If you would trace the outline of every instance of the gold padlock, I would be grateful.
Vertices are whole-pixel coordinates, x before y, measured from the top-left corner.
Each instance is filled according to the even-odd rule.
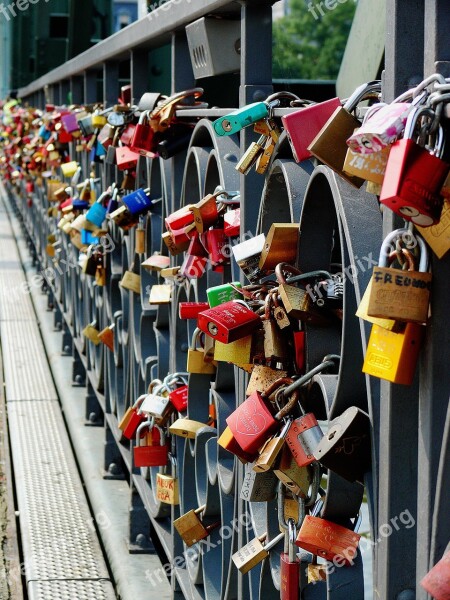
[[[438,258],[442,258],[447,253],[450,248],[450,197],[446,197],[443,206],[439,223],[430,227],[422,227],[415,225],[416,228],[431,248]],[[450,181],[447,188],[450,187]]]
[[[100,333],[96,327],[95,328],[96,323],[95,320],[94,322],[86,326],[82,331],[82,335],[92,342],[96,345],[98,345],[101,343],[101,339],[99,337],[99,333]]]
[[[143,262],[142,261],[141,266],[150,271],[158,271],[161,273],[162,270],[167,270],[170,266],[170,258],[166,256],[159,254],[154,254],[149,257]],[[180,267],[175,267],[178,269]]]
[[[214,526],[205,526],[200,519],[199,515],[204,512],[206,505],[203,505],[196,510],[191,510],[177,519],[173,523],[175,528],[187,546],[190,547],[201,540],[207,538]]]
[[[238,365],[251,363],[252,340],[254,336],[250,335],[227,344],[225,344],[216,340],[214,352],[214,360],[219,361],[232,363]]]
[[[363,367],[363,372],[394,383],[406,385],[411,385],[414,378],[415,369],[425,331],[425,327],[416,323],[405,323],[403,331],[390,331],[374,324],[372,328],[368,344]]]
[[[140,218],[138,226],[135,232],[135,253],[137,254],[141,254],[145,253],[145,231],[143,223],[141,219]]]
[[[149,303],[152,305],[169,304],[171,301],[172,285],[168,284],[155,284],[150,288]]]
[[[288,446],[284,444],[282,451],[280,463],[274,471],[275,474],[286,487],[291,490],[292,493],[302,498],[306,498],[308,493],[309,487],[312,481],[312,472],[310,467],[299,467],[292,454]]]
[[[191,419],[179,418],[169,427],[169,431],[171,434],[190,439],[195,439],[198,430],[206,426],[206,424]]]
[[[192,344],[188,351],[187,364],[187,372],[201,374],[210,375],[215,374],[217,362],[205,362],[203,350],[198,349],[199,340],[202,333],[200,329],[196,328],[193,334],[192,340]]]
[[[267,389],[277,380],[287,376],[287,371],[273,369],[267,366],[255,364],[252,369],[251,375],[246,391],[247,397],[255,392],[262,392]]]
[[[286,312],[290,316],[309,323],[320,324],[327,324],[329,321],[324,314],[315,308],[313,294],[308,293],[305,289],[292,285],[286,284],[286,278],[284,274],[286,272],[292,273],[293,275],[300,274],[299,270],[284,262],[278,264],[275,269],[276,276],[279,283],[278,292]]]
[[[263,271],[269,271],[274,270],[278,263],[284,262],[295,264],[297,257],[297,253],[299,234],[299,224],[283,223],[273,223],[267,235],[263,250],[259,260],[259,268]]]
[[[386,167],[390,152],[390,145],[381,151],[368,154],[359,154],[348,148],[344,163],[343,170],[347,175],[355,176],[380,185],[383,183]]]
[[[161,473],[157,473],[156,478],[156,497],[158,501],[172,505],[179,505],[179,484],[177,476],[177,462],[175,457],[171,454],[169,454],[170,462],[172,466],[172,474]]]
[[[134,293],[139,295],[141,291],[141,277],[137,274],[131,271],[126,271],[122,279],[119,284],[122,287],[129,290],[134,292]]]
[[[259,451],[259,455],[254,463],[253,470],[256,472],[265,472],[273,469],[274,465],[280,454],[284,446],[286,436],[292,421],[288,420],[285,424],[280,433],[268,439]]]
[[[232,555],[232,559],[235,565],[243,575],[248,572],[263,560],[269,556],[269,551],[285,537],[285,533],[281,533],[272,540],[264,545],[262,542],[267,536],[267,534],[254,539],[249,542],[238,551]]]

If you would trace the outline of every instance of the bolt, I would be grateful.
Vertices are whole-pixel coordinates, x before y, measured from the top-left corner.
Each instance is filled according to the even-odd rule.
[[[404,590],[397,595],[397,600],[415,600],[415,592],[410,589],[406,589],[408,590]]]
[[[69,345],[65,345],[67,346],[64,346],[64,352],[67,354],[69,354],[71,350],[71,349]]]
[[[148,543],[147,541],[147,537],[143,534],[138,534],[136,537],[136,544],[142,548],[146,547]]]
[[[91,412],[89,415],[89,422],[94,423],[98,420],[98,416],[97,415],[95,412]]]
[[[108,468],[108,473],[112,475],[119,475],[120,473],[120,469],[116,463],[110,463],[109,467]]]
[[[185,342],[181,344],[181,351],[183,352],[187,352],[189,348],[189,345]]]
[[[256,90],[253,95],[253,101],[255,102],[259,102],[264,100],[267,96],[267,94],[262,90]]]
[[[82,375],[81,374],[77,374],[75,377],[75,382],[78,384],[82,384],[82,383],[84,379]]]

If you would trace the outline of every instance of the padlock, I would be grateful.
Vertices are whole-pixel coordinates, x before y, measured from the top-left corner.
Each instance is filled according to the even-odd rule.
[[[207,288],[206,292],[209,305],[209,308],[213,308],[219,305],[223,304],[232,300],[242,298],[242,294],[238,290],[243,288],[239,282],[233,282],[228,284],[224,284],[208,288]]]
[[[284,262],[294,264],[297,258],[297,251],[299,235],[299,225],[288,223],[273,223],[270,228],[265,241],[264,247],[259,260],[259,269],[264,272],[273,271],[279,263]]]
[[[129,407],[124,414],[122,418],[118,424],[118,428],[123,432],[123,436],[130,440],[135,439],[138,427],[146,420],[145,415],[139,412],[139,408],[141,404],[145,397],[145,395],[141,395],[138,399],[133,406]]]
[[[317,445],[313,453],[315,458],[325,467],[333,471],[350,482],[358,481],[363,483],[365,474],[370,468],[371,445],[370,440],[370,420],[369,415],[357,407],[349,407],[340,415],[331,421],[327,432]]]
[[[294,361],[297,371],[301,374],[304,372],[306,359],[305,356],[305,331],[293,331],[294,356]]]
[[[447,549],[443,556],[432,568],[424,578],[420,581],[420,585],[436,600],[450,600],[450,549],[448,546]]]
[[[228,256],[224,250],[227,246],[227,239],[222,228],[212,228],[201,234],[202,242],[208,253],[210,263],[214,266],[224,264],[222,263],[228,262]]]
[[[427,227],[438,223],[443,205],[443,199],[440,193],[450,169],[450,165],[441,158],[445,142],[443,129],[439,125],[437,147],[433,154],[415,141],[415,128],[420,119],[425,116],[434,118],[435,114],[431,109],[420,106],[413,109],[409,115],[403,139],[399,140],[392,145],[380,197],[380,202],[405,219],[417,225]]]
[[[146,260],[141,263],[141,266],[150,271],[156,271],[160,272],[164,269],[170,267],[170,257],[155,253],[147,258]]]
[[[63,174],[64,177],[70,178],[74,176],[77,171],[79,167],[77,161],[69,161],[71,162],[62,163],[61,166],[61,170]]]
[[[199,313],[203,311],[208,309],[211,305],[206,302],[181,302],[178,304],[179,312],[179,318],[183,320],[190,319],[197,319]]]
[[[254,364],[252,369],[251,376],[246,389],[246,395],[248,396],[255,392],[263,392],[270,387],[273,383],[279,379],[287,376],[287,371],[277,370],[265,365]]]
[[[106,208],[103,203],[104,194],[89,208],[86,214],[86,219],[101,229],[102,224],[106,217],[107,212]]]
[[[401,102],[394,102],[390,104],[379,103],[370,108],[366,114],[362,126],[347,139],[347,145],[352,151],[361,155],[366,155],[380,152],[397,140],[404,131],[408,115],[412,107],[411,103]]]
[[[155,154],[153,150],[155,132],[151,127],[149,121],[149,111],[145,111],[140,114],[138,125],[137,123],[130,141],[130,149],[140,155],[150,158],[155,158]]]
[[[254,471],[259,473],[269,471],[273,469],[276,462],[284,445],[286,436],[292,422],[292,419],[287,419],[281,431],[276,435],[269,438],[259,450],[259,455],[253,466]]]
[[[191,345],[188,351],[187,364],[187,371],[190,373],[194,373],[207,375],[211,375],[215,374],[216,368],[216,364],[213,362],[205,362],[204,357],[204,352],[197,347],[200,340],[201,330],[197,327],[193,333]]]
[[[169,395],[170,400],[178,412],[183,412],[187,410],[188,404],[188,385],[181,385],[175,389],[170,392]]]
[[[238,162],[234,168],[245,176],[257,162],[258,158],[264,153],[266,143],[268,139],[266,135],[261,135],[259,139],[255,142],[251,143]]]
[[[307,570],[307,577],[308,583],[315,583],[321,581],[327,581],[327,564],[317,564],[317,556],[313,555],[313,561],[308,565]]]
[[[194,216],[190,209],[192,205],[189,204],[181,208],[167,216],[164,221],[167,229],[172,233],[176,230],[183,230],[186,226],[194,224]]]
[[[263,321],[262,321],[264,333],[264,356],[267,364],[270,364],[275,361],[275,363],[282,363],[286,361],[288,356],[288,350],[285,336],[282,333],[276,322],[272,317],[271,312],[272,301],[273,295],[269,293],[266,297],[265,302],[265,313]]]
[[[162,240],[169,250],[170,254],[174,255],[178,255],[187,250],[190,244],[190,239],[184,229],[182,230],[178,230],[171,232],[166,232],[162,234]],[[177,243],[175,240],[174,235],[177,233],[182,233],[182,236],[177,235]]]
[[[190,547],[196,543],[209,536],[209,535],[213,529],[220,525],[220,523],[216,523],[209,525],[205,525],[198,516],[206,510],[206,504],[197,509],[191,510],[174,521],[173,524],[186,545]]]
[[[99,337],[99,332],[95,325],[97,325],[96,324],[95,320],[93,323],[87,325],[82,331],[82,335],[97,346],[101,343],[101,341]]]
[[[139,425],[136,434],[136,445],[133,450],[134,464],[135,468],[162,466],[167,465],[168,457],[168,447],[166,443],[166,436],[164,430],[153,422],[153,421],[147,421]],[[151,434],[155,427],[159,432],[160,436],[159,444],[155,443],[153,439],[151,445],[140,445],[140,434],[142,430],[148,428]],[[147,435],[147,443],[150,441]]]
[[[232,559],[235,565],[243,575],[245,574],[269,556],[269,551],[284,539],[284,533],[281,533],[272,540],[263,545],[262,541],[266,538],[267,534],[254,539],[249,542],[237,552],[232,555]]]
[[[397,331],[390,331],[379,325],[373,324],[367,347],[363,368],[364,373],[398,384],[411,385],[414,377],[417,362],[425,332],[425,327],[416,323],[406,323]]]
[[[282,116],[282,122],[288,138],[292,151],[293,157],[296,162],[301,162],[311,157],[311,153],[307,148],[332,115],[341,105],[340,99],[336,97],[317,104],[306,106],[295,112]]]
[[[259,392],[256,392],[250,396],[240,405],[235,410],[226,420],[227,424],[230,428],[239,446],[246,452],[254,455],[267,439],[273,433],[279,428],[280,424],[273,416],[267,402]]]
[[[193,214],[195,227],[198,233],[203,233],[217,222],[219,216],[216,197],[219,193],[209,194],[206,196],[199,202],[190,206],[190,210]]]
[[[156,284],[150,287],[149,304],[152,305],[170,304],[171,300],[173,286],[169,284]]]
[[[182,418],[178,418],[172,424],[169,428],[169,432],[173,435],[191,439],[195,439],[198,431],[206,426],[206,424],[201,422],[190,419]]]
[[[417,229],[438,258],[443,258],[450,249],[450,197],[446,197],[444,201],[439,223],[435,225],[426,228],[416,225]]]
[[[248,502],[269,502],[275,499],[277,492],[278,480],[272,471],[262,472],[256,472],[253,467],[253,463],[247,463],[244,468],[244,478],[240,493],[240,498]]]
[[[307,466],[316,460],[314,456],[314,451],[324,435],[313,413],[308,413],[294,420],[286,436],[286,441],[297,464],[301,467]]]
[[[279,463],[273,471],[277,477],[293,494],[302,498],[306,498],[308,493],[309,488],[313,478],[311,467],[299,467],[287,444],[285,444],[282,449]]]
[[[419,272],[414,269],[414,261],[410,252],[406,249],[401,250],[408,261],[408,271],[399,271],[388,267],[388,262],[396,256],[395,250],[389,254],[389,245],[393,235],[389,235],[383,243],[380,251],[379,266],[373,268],[367,311],[369,316],[400,321],[422,323],[426,322],[428,318],[428,310],[431,285],[431,273],[427,272],[428,266],[428,253],[426,245],[420,236],[415,236],[420,249],[420,261]]]
[[[247,278],[252,283],[257,283],[262,275],[259,265],[260,256],[264,249],[265,241],[265,234],[261,234],[238,244],[233,245],[232,250],[236,262]]]
[[[361,187],[365,180],[356,177],[347,175],[343,172],[343,167],[347,149],[346,141],[352,134],[355,128],[359,127],[361,123],[352,113],[360,102],[371,97],[377,96],[381,89],[380,81],[375,81],[359,86],[342,107],[338,107],[330,117],[323,127],[309,145],[308,150],[322,162],[327,165],[347,181],[356,187]]]
[[[72,133],[78,130],[79,130],[79,125],[76,114],[74,113],[68,113],[66,114],[61,116],[61,122],[63,126],[68,133]]]
[[[113,211],[108,213],[108,218],[116,223],[120,227],[125,230],[127,230],[135,226],[139,222],[139,217],[131,215],[125,206],[122,205]]]
[[[235,455],[243,464],[252,463],[257,459],[257,453],[250,454],[250,453],[244,451],[237,442],[231,429],[228,425],[219,437],[217,442],[219,446],[220,446],[229,452]]]
[[[381,185],[384,179],[387,164],[390,152],[390,146],[379,152],[368,154],[358,154],[349,148],[347,151],[343,168],[344,173],[349,175],[358,177],[370,182]]]
[[[153,202],[150,196],[150,188],[143,189],[141,188],[127,195],[122,198],[122,201],[127,208],[130,213],[134,216],[144,214],[148,212],[153,204]]]
[[[237,208],[226,211],[223,217],[224,232],[226,236],[230,237],[234,237],[240,235],[240,208]]]
[[[313,554],[322,557],[329,561],[339,558],[347,566],[351,565],[356,555],[359,542],[361,536],[352,530],[316,516],[306,515],[300,528],[296,541],[296,545]]]
[[[252,337],[251,335],[227,344],[217,341],[215,342],[214,351],[214,360],[219,361],[232,363],[238,366],[251,363],[252,351]]]
[[[267,103],[263,102],[255,102],[234,111],[223,117],[221,117],[213,122],[213,126],[215,131],[218,136],[227,136],[238,132],[243,128],[251,125],[261,120],[269,117],[269,107]]]
[[[141,290],[141,277],[137,274],[131,271],[127,270],[119,284],[122,288],[127,289],[134,292],[134,293],[139,295]]]
[[[129,147],[130,144],[133,138],[136,125],[132,123],[128,123],[125,127],[124,129],[120,130],[120,140],[122,144],[128,147]],[[137,153],[133,153],[136,154],[137,156]]]
[[[287,314],[292,317],[307,323],[316,324],[328,324],[329,320],[325,314],[315,307],[314,298],[313,294],[300,287],[286,283],[285,273],[300,274],[300,271],[287,263],[278,263],[275,269],[276,276],[279,283],[278,292],[284,308]]]
[[[131,170],[136,168],[136,164],[135,166],[131,167],[127,170],[125,170],[122,182],[121,181],[120,188],[123,190],[127,190],[134,191],[135,189],[135,185],[136,181],[135,172]]]
[[[113,324],[111,325],[106,327],[100,332],[98,336],[101,342],[105,345],[113,352],[114,352],[114,332],[113,332],[115,325]]]
[[[174,408],[170,401],[167,388],[165,392],[167,394],[163,396],[164,388],[160,386],[155,388],[153,392],[146,394],[144,399],[141,404],[140,408],[140,412],[145,414],[148,416],[153,417],[157,420],[164,420],[173,413]]]
[[[160,502],[166,503],[174,506],[179,505],[179,484],[177,474],[177,462],[175,457],[169,452],[169,462],[172,468],[172,474],[162,473],[157,473],[156,478],[156,499]]]
[[[248,308],[246,304],[240,301],[230,301],[199,313],[198,320],[198,327],[208,335],[223,343],[229,343],[247,336],[262,325],[260,317]]]
[[[181,126],[181,124],[177,126],[175,124],[170,127],[170,130],[165,133],[166,137],[157,143],[155,149],[156,154],[160,156],[163,160],[167,160],[180,153],[188,149],[191,139],[193,129],[190,127]]]
[[[144,221],[144,217],[140,216],[138,225],[135,231],[135,254],[145,254],[145,239],[146,235]],[[141,265],[142,267],[142,262]]]
[[[116,164],[118,169],[122,171],[135,168],[140,155],[134,152],[127,146],[121,146],[116,148],[115,147],[116,157]],[[122,188],[124,188],[122,183]]]
[[[187,250],[187,252],[182,264],[180,267],[180,275],[190,279],[199,278],[205,273],[208,260],[206,257],[197,256],[189,253],[190,244]]]
[[[92,121],[92,114],[88,114],[88,116],[85,112],[83,116],[83,114],[77,116],[78,126],[82,133],[83,137],[89,137],[94,133],[94,129]]]

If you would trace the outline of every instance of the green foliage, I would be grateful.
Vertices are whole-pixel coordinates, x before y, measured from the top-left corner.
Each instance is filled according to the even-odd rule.
[[[356,7],[355,0],[347,0],[347,2],[338,4],[333,10],[326,10],[325,3],[318,0],[307,3],[303,0],[289,0],[290,14],[280,19],[273,24],[273,77],[284,79],[336,79],[342,59]],[[322,12],[318,6],[322,5]]]

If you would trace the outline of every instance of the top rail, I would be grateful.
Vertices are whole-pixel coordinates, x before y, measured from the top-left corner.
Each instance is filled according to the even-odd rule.
[[[128,58],[130,51],[157,47],[170,42],[171,34],[198,18],[216,11],[226,8],[231,12],[239,14],[240,4],[229,0],[169,0],[140,20],[135,22],[60,66],[56,68],[24,87],[19,89],[19,97],[25,98],[45,87],[96,68],[100,69],[103,63],[112,60],[116,61]]]

